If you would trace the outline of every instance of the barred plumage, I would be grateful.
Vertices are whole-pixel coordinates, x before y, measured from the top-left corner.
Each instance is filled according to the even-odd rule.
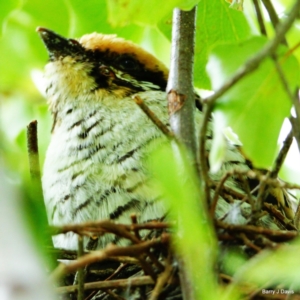
[[[50,222],[57,225],[109,218],[121,222],[128,223],[130,212],[138,213],[140,222],[164,217],[166,210],[161,197],[149,184],[149,178],[144,161],[151,149],[158,147],[167,140],[163,135],[134,102],[131,97],[136,92],[155,114],[168,126],[168,118],[165,89],[167,81],[168,69],[154,57],[137,46],[114,36],[96,34],[86,35],[78,41],[63,38],[47,29],[39,28],[38,30],[49,52],[50,61],[46,67],[47,93],[50,109],[54,118],[51,142],[48,149],[44,168],[43,187]],[[242,170],[250,170],[245,159],[234,145],[228,146],[225,162],[220,172],[214,175],[216,182],[229,169],[238,167]],[[75,235],[70,234],[66,236],[56,236],[55,246],[69,249],[76,248],[77,242]],[[219,201],[217,215],[235,221],[229,213],[230,205],[224,201]],[[99,248],[114,240],[111,234],[99,240]],[[238,189],[238,182],[229,179],[225,184]],[[201,119],[201,111],[195,111],[197,120]]]

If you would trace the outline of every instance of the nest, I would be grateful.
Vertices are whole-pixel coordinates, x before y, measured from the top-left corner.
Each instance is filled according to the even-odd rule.
[[[136,224],[136,217],[132,215],[132,223],[128,225],[115,223],[110,220],[84,223],[79,225],[69,225],[61,227],[52,227],[53,234],[73,232],[78,234],[79,248],[78,252],[52,248],[51,252],[57,259],[69,262],[59,264],[51,276],[59,283],[56,289],[60,299],[82,299],[97,300],[126,299],[166,299],[170,300],[183,299],[182,292],[182,271],[178,263],[178,258],[173,246],[171,230],[173,224],[158,221],[142,224]],[[299,235],[291,222],[287,220],[285,216],[271,204],[265,203],[263,213],[281,225],[281,229],[275,230],[255,225],[237,225],[229,224],[215,218],[214,223],[214,228],[219,241],[220,254],[216,277],[221,285],[226,285],[235,280],[230,274],[226,274],[222,266],[222,253],[226,252],[230,246],[240,249],[249,259],[253,257],[264,249],[276,249],[282,243],[287,243]],[[128,246],[109,245],[102,250],[88,251],[83,251],[83,236],[88,236],[90,248],[97,243],[97,239],[106,234],[115,234],[120,238],[128,241]],[[254,291],[252,286],[243,289],[245,298],[258,299],[282,299],[283,295],[265,294],[261,291]],[[141,230],[149,232],[142,238]],[[280,287],[272,286],[265,288],[275,289]]]

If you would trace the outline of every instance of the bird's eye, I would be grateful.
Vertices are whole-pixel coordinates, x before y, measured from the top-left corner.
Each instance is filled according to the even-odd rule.
[[[138,68],[138,64],[136,60],[132,58],[128,57],[123,57],[119,59],[118,62],[117,62],[120,67],[125,70],[136,70]]]

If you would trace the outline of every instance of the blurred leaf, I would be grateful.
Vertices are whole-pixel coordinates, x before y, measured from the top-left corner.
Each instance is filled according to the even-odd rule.
[[[13,182],[9,172],[1,160],[0,165],[0,183],[1,181],[0,210],[0,277],[1,287],[0,292],[2,300],[20,299],[41,300],[54,300],[54,294],[50,288],[51,284],[46,277],[46,271],[50,267],[41,259],[40,254],[43,248],[40,240],[34,240],[28,224],[25,219],[24,208],[24,194],[21,195],[19,185]],[[41,223],[34,223],[34,232],[39,231],[40,236],[45,236],[47,232]],[[39,243],[34,245],[34,241]]]
[[[195,85],[199,88],[204,89],[210,89],[211,87],[209,79],[205,69],[208,60],[208,56],[210,49],[218,44],[220,44],[235,42],[248,39],[251,36],[250,27],[245,16],[242,12],[229,8],[229,4],[224,1],[226,0],[212,0],[210,1],[200,1],[198,5],[196,27],[196,34],[194,76]],[[159,29],[165,34],[167,38],[171,39],[172,19],[172,13],[170,12],[158,25]]]
[[[0,34],[1,36],[4,30],[7,16],[15,9],[20,5],[20,0],[12,0],[8,1],[2,1],[0,4],[0,19],[1,29],[2,29]]]
[[[289,244],[281,245],[278,249],[272,250],[265,250],[260,253],[250,260],[238,271],[234,277],[238,285],[242,282],[249,284],[255,284],[259,287],[270,288],[279,284],[286,287],[291,286],[292,290],[300,288],[300,280],[299,275],[300,263],[300,259],[299,255],[294,255],[300,251],[300,241],[299,239]]]
[[[123,26],[129,23],[133,23],[143,25],[150,25],[154,26],[164,17],[168,14],[172,12],[173,8],[178,7],[185,10],[190,10],[196,5],[199,0],[187,0],[189,1],[179,0],[164,1],[154,0],[145,1],[133,0],[117,0],[111,1],[109,0],[107,1],[109,17],[109,22],[114,26]]]
[[[210,222],[206,212],[207,209],[199,189],[200,185],[192,168],[188,159],[188,154],[184,150],[174,143],[171,148],[169,144],[156,151],[151,158],[149,163],[149,167],[152,171],[155,178],[157,186],[168,201],[166,204],[170,209],[170,215],[177,219],[179,224],[174,239],[175,246],[180,254],[185,260],[188,274],[192,274],[193,281],[192,285],[195,289],[196,299],[218,299],[214,271],[214,264],[216,257],[216,242]]]
[[[243,145],[246,156],[251,159],[256,167],[268,168],[272,164],[277,151],[276,147],[279,134],[284,118],[289,116],[291,105],[291,101],[283,89],[272,59],[266,59],[256,71],[246,77],[233,87],[217,101],[214,111],[215,126],[214,130],[218,135],[225,127],[230,126],[238,135]],[[214,90],[218,89],[249,57],[261,49],[266,44],[266,39],[261,37],[257,37],[251,39],[244,43],[218,46],[214,48],[210,56],[207,67],[213,86]],[[279,61],[292,91],[294,90],[299,81],[299,66],[296,59],[291,56],[286,57],[283,46],[278,53]]]

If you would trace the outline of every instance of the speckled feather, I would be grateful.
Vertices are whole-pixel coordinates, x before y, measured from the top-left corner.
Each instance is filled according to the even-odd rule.
[[[132,100],[132,95],[137,93],[150,109],[168,126],[168,116],[165,89],[169,70],[159,60],[136,45],[112,35],[91,34],[82,37],[79,41],[65,39],[47,29],[39,28],[38,30],[49,52],[50,60],[45,69],[45,77],[47,84],[46,92],[53,117],[53,125],[51,141],[46,156],[42,181],[49,220],[52,224],[59,225],[95,220],[111,219],[125,223],[130,222],[130,213],[137,213],[140,222],[162,218],[167,210],[160,194],[151,188],[145,163],[148,153],[168,140]],[[249,169],[244,158],[235,146],[229,145],[221,171],[212,177],[217,181],[227,171],[233,168]],[[76,248],[77,238],[73,233],[54,237],[55,246],[70,249]],[[218,201],[217,217],[226,216],[230,222],[236,223],[236,217],[229,213],[230,205],[224,201]],[[116,242],[114,235],[106,235],[99,240],[99,248],[110,242]],[[226,182],[227,186],[238,188],[238,183],[231,179]],[[195,110],[197,123],[201,118],[202,112]],[[209,152],[210,141],[206,145]],[[231,207],[235,213],[237,208]],[[208,134],[210,140],[211,134],[211,130]]]

